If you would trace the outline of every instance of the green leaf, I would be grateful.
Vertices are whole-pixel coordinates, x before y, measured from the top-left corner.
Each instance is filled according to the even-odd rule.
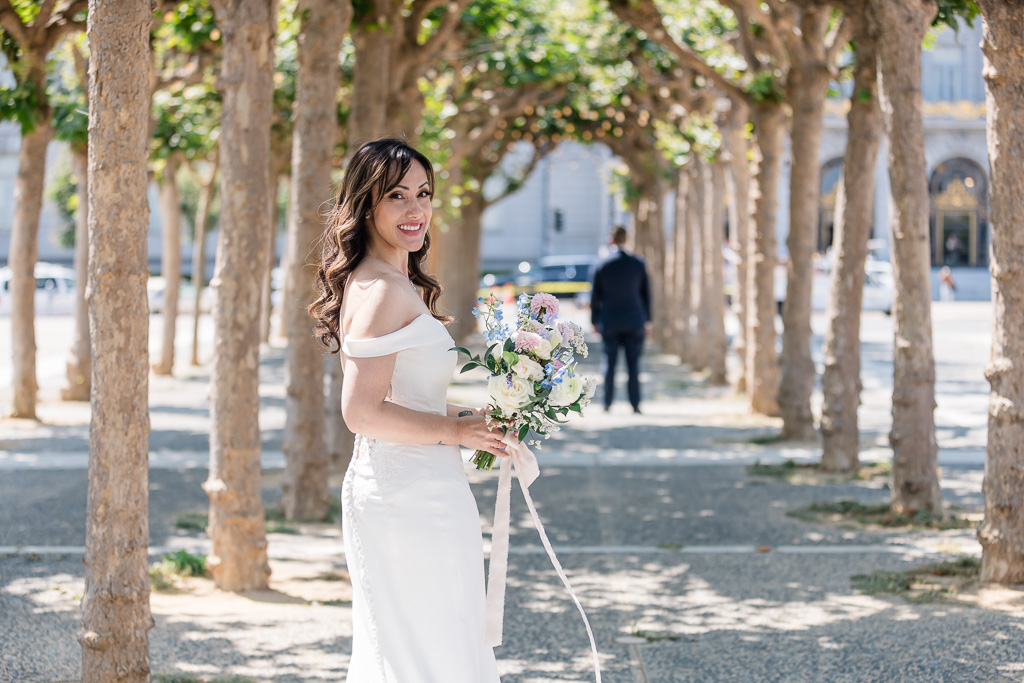
[[[524,440],[528,433],[530,428],[529,425],[524,425],[519,431],[517,435],[518,440],[521,442]]]
[[[508,351],[503,351],[502,356],[504,360],[510,368],[517,364],[520,358],[515,353]]]
[[[514,351],[515,347],[514,339],[510,338],[505,340],[503,348],[503,351],[510,352]]]
[[[448,350],[454,350],[460,353],[464,354],[470,358],[475,360],[473,356],[467,348],[459,346],[455,346]]]
[[[578,402],[576,402],[569,406],[568,405],[568,409],[580,414],[582,414],[582,410]]]
[[[475,361],[471,361],[464,366],[460,372],[460,374],[467,372],[477,367],[486,367],[481,364]]]

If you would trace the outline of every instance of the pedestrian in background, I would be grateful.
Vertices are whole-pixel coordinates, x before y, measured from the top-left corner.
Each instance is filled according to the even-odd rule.
[[[951,301],[955,300],[955,281],[952,275],[951,269],[947,266],[943,266],[940,271],[939,275],[940,285],[940,301]]]
[[[635,413],[640,413],[639,361],[645,337],[650,331],[651,319],[649,279],[644,261],[625,250],[628,233],[624,227],[618,226],[612,231],[609,254],[594,265],[591,274],[591,320],[596,332],[602,336],[604,355],[604,410],[609,410],[614,398],[614,379],[619,349],[624,349],[628,373],[628,391],[629,399]]]

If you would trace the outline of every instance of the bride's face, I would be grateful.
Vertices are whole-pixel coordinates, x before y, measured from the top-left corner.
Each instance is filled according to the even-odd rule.
[[[425,169],[418,163],[414,162],[396,186],[388,191],[373,210],[369,226],[374,238],[380,241],[383,246],[408,252],[416,252],[422,247],[432,214],[432,194]]]

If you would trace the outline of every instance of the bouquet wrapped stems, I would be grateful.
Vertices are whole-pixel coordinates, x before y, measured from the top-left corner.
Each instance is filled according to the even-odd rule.
[[[477,469],[491,470],[496,460],[497,456],[489,452],[481,450],[475,451],[475,453],[471,461],[475,464]]]

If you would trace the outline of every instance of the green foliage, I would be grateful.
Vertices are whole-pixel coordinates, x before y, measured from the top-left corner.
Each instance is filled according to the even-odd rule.
[[[51,200],[57,209],[60,221],[59,226],[55,228],[55,240],[61,247],[69,249],[73,248],[75,244],[76,219],[79,206],[78,188],[77,181],[70,164],[66,162],[60,164],[52,176],[46,191],[47,198]]]
[[[177,574],[184,576],[202,576],[206,574],[206,555],[198,556],[192,555],[184,550],[179,550],[172,554],[163,556],[163,560],[170,563],[170,565]]]
[[[746,89],[756,102],[783,102],[785,99],[785,93],[777,78],[772,73],[766,72],[760,72],[753,77]]]
[[[959,30],[958,17],[962,18],[969,26],[973,27],[973,22],[980,12],[976,0],[938,0],[938,12],[932,26],[947,26],[955,31]]]
[[[32,132],[37,124],[43,119],[46,102],[45,91],[32,80],[25,80],[10,86],[0,87],[0,120],[18,121],[23,135]]]
[[[207,575],[206,564],[206,556],[199,556],[193,555],[184,550],[179,550],[172,554],[163,555],[161,561],[151,566],[148,571],[151,585],[157,591],[170,590],[176,587],[179,579],[183,577],[199,577]]]

